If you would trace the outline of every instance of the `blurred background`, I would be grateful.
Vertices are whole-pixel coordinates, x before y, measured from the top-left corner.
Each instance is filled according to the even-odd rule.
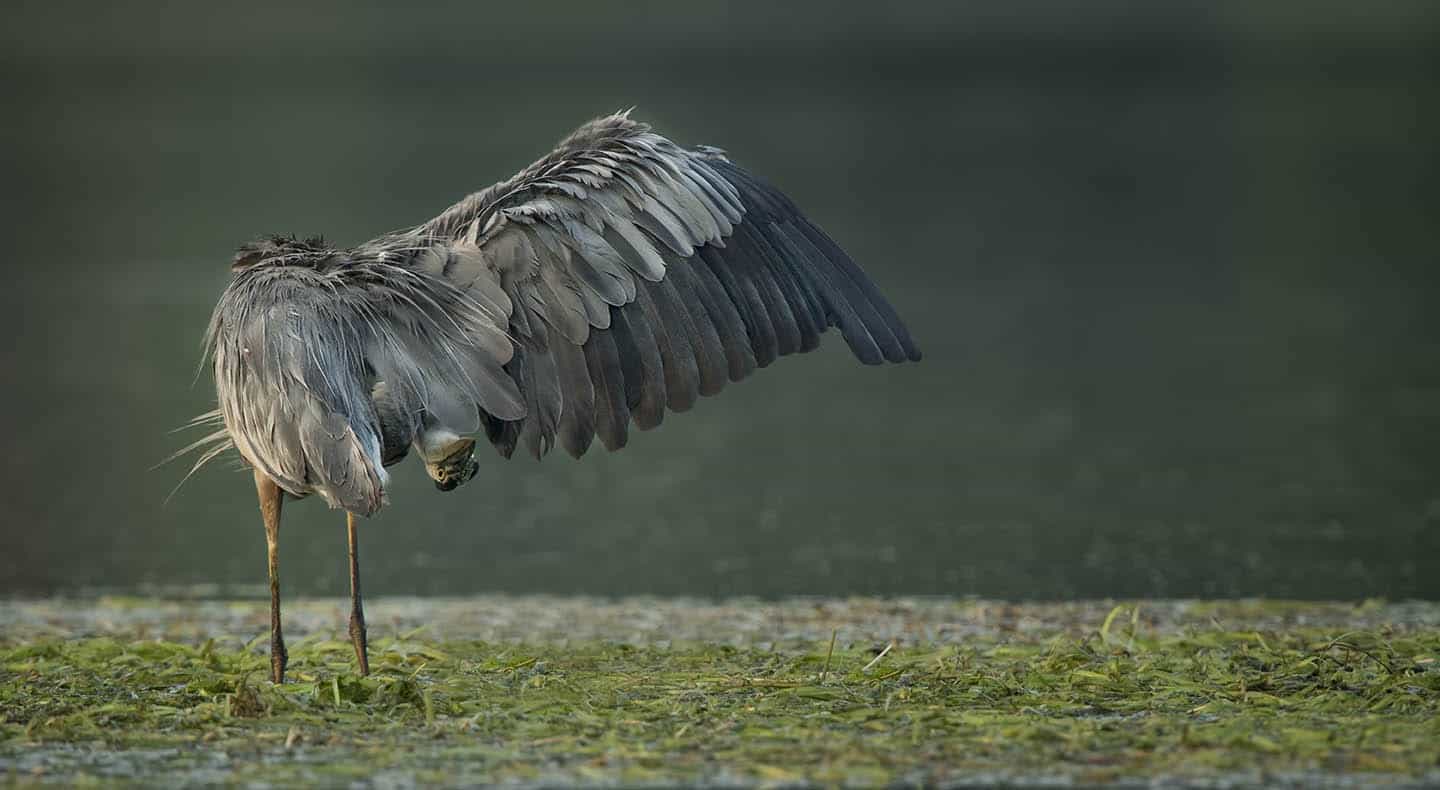
[[[503,462],[487,451],[477,480],[442,496],[413,462],[396,469],[392,505],[361,530],[367,593],[454,594],[483,591],[685,595],[932,594],[1041,598],[1128,596],[1440,597],[1440,311],[1436,311],[1440,34],[1434,3],[1096,2],[871,3],[847,7],[811,1],[758,5],[535,3],[498,5],[10,4],[0,36],[0,175],[8,246],[0,306],[5,424],[0,443],[0,594],[210,585],[223,592],[264,583],[264,544],[250,477],[230,461],[202,470],[167,502],[186,465],[152,466],[194,436],[168,432],[214,404],[209,370],[199,372],[201,336],[236,245],[262,233],[322,234],[343,246],[426,219],[466,193],[514,173],[586,118],[627,107],[682,144],[712,143],[782,187],[865,266],[909,322],[927,356],[919,365],[864,369],[833,335],[816,355],[789,358],[632,441],[624,453]],[[333,594],[346,589],[343,515],[311,501],[287,507],[281,564],[288,593]]]

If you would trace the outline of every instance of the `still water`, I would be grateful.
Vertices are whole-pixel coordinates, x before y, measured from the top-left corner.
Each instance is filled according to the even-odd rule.
[[[920,365],[864,369],[830,336],[819,354],[785,359],[612,454],[486,462],[476,480],[449,495],[436,492],[417,465],[397,468],[391,505],[361,531],[367,590],[375,594],[519,591],[741,595],[914,593],[1016,597],[1141,596],[1440,597],[1440,318],[1436,318],[1437,180],[1434,31],[1399,13],[1357,26],[1294,28],[1305,15],[1175,12],[1054,19],[1044,9],[964,16],[945,5],[922,11],[750,21],[689,10],[631,25],[597,13],[568,27],[526,10],[509,20],[395,19],[373,8],[353,15],[78,18],[37,8],[5,38],[2,86],[19,112],[3,130],[6,216],[14,223],[1,305],[6,329],[0,593],[263,581],[264,547],[248,474],[219,462],[170,495],[185,467],[153,466],[188,438],[167,432],[213,404],[208,372],[197,376],[200,337],[235,245],[262,232],[322,233],[342,245],[425,219],[464,193],[515,172],[584,118],[628,106],[682,143],[713,143],[784,188],[863,263],[909,322],[927,357]],[[286,508],[282,560],[287,591],[335,594],[346,587],[343,517],[311,501]],[[542,58],[526,42],[553,41]]]

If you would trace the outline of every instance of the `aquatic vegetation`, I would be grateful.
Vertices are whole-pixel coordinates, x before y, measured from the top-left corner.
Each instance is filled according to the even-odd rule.
[[[263,638],[243,646],[103,637],[0,640],[0,774],[19,779],[188,777],[199,781],[298,782],[393,776],[421,782],[493,781],[850,783],[937,782],[965,777],[1065,777],[1080,781],[1263,775],[1434,781],[1440,764],[1440,629],[1428,626],[1349,631],[1304,625],[1235,631],[1220,622],[1153,630],[1133,607],[1123,606],[1079,630],[994,631],[943,645],[822,639],[805,648],[707,643],[633,644],[610,640],[534,644],[428,640],[409,633],[373,642],[372,677],[355,677],[350,644],[318,634],[291,646],[291,683],[270,685]]]

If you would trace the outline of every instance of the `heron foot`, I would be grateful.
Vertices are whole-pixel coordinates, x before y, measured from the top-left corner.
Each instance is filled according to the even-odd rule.
[[[271,648],[271,658],[272,680],[276,685],[284,683],[285,670],[288,664],[288,652],[284,643],[283,636],[278,633],[272,633]]]
[[[349,634],[356,653],[358,669],[358,674],[363,677],[369,675],[367,632],[362,611],[357,608],[352,612],[349,622]]]

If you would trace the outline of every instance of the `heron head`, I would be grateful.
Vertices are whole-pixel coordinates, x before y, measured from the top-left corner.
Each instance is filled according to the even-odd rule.
[[[454,453],[440,461],[426,464],[427,472],[434,482],[437,489],[441,491],[450,491],[474,478],[478,471],[478,463],[474,456],[474,440],[464,439],[458,442],[459,447]]]
[[[299,239],[294,236],[270,235],[247,243],[238,248],[231,265],[232,271],[238,272],[260,264],[274,263],[288,265],[302,265],[322,262],[334,256],[334,251],[321,236]]]

